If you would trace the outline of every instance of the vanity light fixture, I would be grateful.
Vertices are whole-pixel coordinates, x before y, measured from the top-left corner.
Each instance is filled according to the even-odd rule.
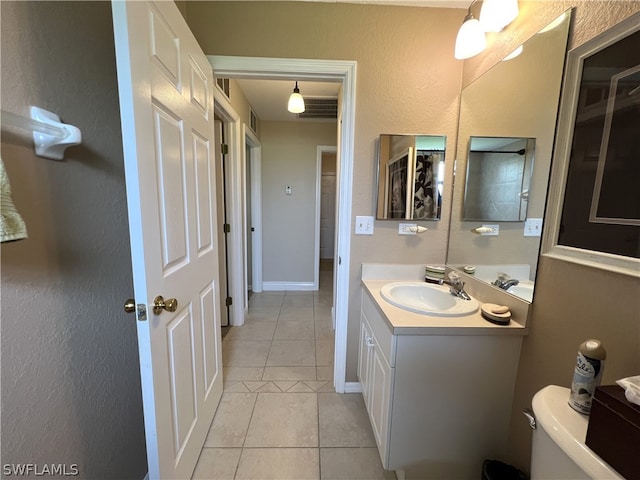
[[[479,21],[485,32],[499,32],[516,18],[519,12],[518,4],[518,0],[483,0],[483,2],[479,17]]]
[[[288,102],[288,111],[292,113],[302,113],[305,111],[305,107],[304,100],[302,96],[298,87],[297,80],[293,92],[290,96]]]
[[[458,32],[455,45],[454,58],[461,60],[466,59],[474,56],[483,51],[486,47],[486,42],[485,33],[479,21],[475,18],[471,12],[471,8],[477,0],[474,0],[469,7],[468,12],[464,19],[463,23]]]

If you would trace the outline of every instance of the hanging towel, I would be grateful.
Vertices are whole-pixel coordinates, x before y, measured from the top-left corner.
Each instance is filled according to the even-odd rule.
[[[21,216],[16,210],[11,197],[11,189],[9,181],[2,158],[0,158],[0,242],[7,242],[27,238],[27,232],[25,224]]]

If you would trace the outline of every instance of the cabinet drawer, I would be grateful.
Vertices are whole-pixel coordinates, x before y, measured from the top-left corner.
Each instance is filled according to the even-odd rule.
[[[371,328],[371,332],[375,340],[375,344],[387,361],[390,367],[395,367],[396,338],[393,334],[390,326],[375,305],[373,300],[367,291],[363,291],[362,302],[362,313],[366,318]]]

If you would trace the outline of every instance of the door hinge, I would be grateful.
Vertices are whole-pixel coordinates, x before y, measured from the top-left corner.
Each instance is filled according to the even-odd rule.
[[[231,229],[230,224],[226,223],[224,224],[223,225],[223,229],[224,233],[230,233],[231,231]]]
[[[227,307],[232,305],[233,304],[232,297],[226,297],[226,301],[225,302]]]
[[[228,151],[229,149],[227,144],[221,144],[221,153],[224,155],[228,154]]]

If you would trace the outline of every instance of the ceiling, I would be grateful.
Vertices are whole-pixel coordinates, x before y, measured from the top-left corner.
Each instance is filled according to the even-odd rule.
[[[288,80],[238,79],[238,83],[259,119],[263,121],[290,121],[296,119],[296,115],[288,112],[286,108],[289,97],[295,85],[295,80]],[[292,1],[300,1],[334,3],[353,3],[383,5],[417,6],[447,8],[468,8],[471,0],[288,0]],[[340,85],[339,83],[316,82],[304,80],[297,82],[303,97],[324,97],[337,98]],[[213,1],[250,1],[248,0],[209,0]],[[309,120],[304,121],[324,121],[322,120]],[[271,1],[269,0],[256,0],[260,1]]]
[[[313,2],[336,3],[353,3],[364,4],[385,5],[408,6],[419,6],[445,8],[468,8],[471,3],[471,0],[286,0],[289,1],[302,1]],[[211,1],[274,1],[272,0],[208,0]]]

